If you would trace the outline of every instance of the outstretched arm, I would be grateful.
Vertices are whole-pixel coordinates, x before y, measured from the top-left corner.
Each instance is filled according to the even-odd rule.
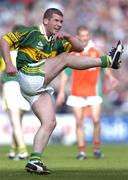
[[[84,50],[84,45],[79,41],[80,40],[73,36],[68,36],[67,39],[72,45],[72,51],[79,52],[80,52]]]
[[[82,42],[77,38],[76,37],[64,32],[59,32],[58,34],[57,32],[56,38],[60,39],[64,39],[68,41],[69,41],[72,46],[72,51],[80,52],[84,50],[84,46]]]

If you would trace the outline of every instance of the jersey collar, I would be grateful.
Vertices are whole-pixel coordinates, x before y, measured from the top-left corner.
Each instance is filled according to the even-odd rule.
[[[39,24],[39,29],[42,35],[43,33],[44,36],[47,40],[48,41],[50,42],[53,38],[53,36],[50,36],[49,39],[46,33],[45,28],[43,24],[41,24],[40,26]]]
[[[94,47],[94,44],[90,39],[87,45],[84,49],[84,52],[87,52],[90,48]]]

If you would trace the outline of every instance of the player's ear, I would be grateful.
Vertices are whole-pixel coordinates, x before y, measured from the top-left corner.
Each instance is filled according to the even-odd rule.
[[[47,25],[48,23],[48,19],[46,17],[43,21],[44,25]]]

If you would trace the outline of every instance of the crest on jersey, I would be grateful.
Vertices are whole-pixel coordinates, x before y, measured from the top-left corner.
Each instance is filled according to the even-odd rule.
[[[37,45],[37,48],[42,50],[44,45],[43,44],[40,40]]]

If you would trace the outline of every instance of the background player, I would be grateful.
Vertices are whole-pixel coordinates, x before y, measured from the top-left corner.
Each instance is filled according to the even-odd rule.
[[[72,70],[68,68],[64,70],[64,71],[61,76],[61,79],[59,91],[57,98],[57,102],[56,100],[57,105],[61,105],[65,100],[65,93],[66,83],[68,79],[69,76],[71,76],[71,94],[68,98],[67,101],[67,105],[71,106],[74,115],[76,120],[76,132],[78,149],[79,153],[76,158],[80,160],[82,160],[86,158],[87,157],[86,152],[86,147],[84,130],[85,108],[86,107],[91,106],[91,113],[90,115],[92,119],[94,128],[93,133],[93,149],[94,155],[96,158],[100,158],[104,156],[101,152],[100,147],[100,128],[101,130],[100,122],[101,106],[102,100],[100,92],[101,92],[101,87],[99,79],[100,79],[100,68],[96,67],[98,68],[93,68],[86,70],[81,71],[79,70]],[[102,49],[95,45],[90,39],[91,39],[91,35],[89,29],[85,26],[79,26],[77,29],[77,36],[81,42],[82,42],[85,47],[83,52],[81,53],[73,53],[77,56],[81,56],[87,55],[91,57],[100,57],[102,53],[103,55]],[[115,87],[117,85],[117,81],[113,76],[109,68],[105,72],[105,73],[110,81],[111,87]]]
[[[5,64],[3,59],[1,55],[1,63],[3,66],[3,70],[1,78],[2,84],[3,82],[2,89],[2,106],[3,110],[7,112],[12,126],[12,142],[10,150],[8,154],[8,158],[18,160],[22,159],[26,159],[28,158],[28,154],[26,146],[24,142],[24,140],[22,128],[22,122],[23,116],[25,112],[30,110],[30,106],[29,104],[22,95],[20,91],[20,87],[18,82],[16,76],[12,76],[8,75],[5,71]],[[16,62],[17,50],[13,51],[11,51],[11,58],[12,62],[16,67]],[[15,31],[24,26],[19,25],[15,25],[13,29],[13,31]]]

